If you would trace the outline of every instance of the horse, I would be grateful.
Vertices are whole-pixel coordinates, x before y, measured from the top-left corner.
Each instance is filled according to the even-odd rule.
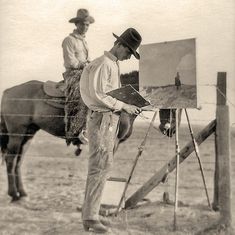
[[[24,148],[26,144],[40,129],[56,137],[65,138],[65,134],[64,109],[56,107],[50,105],[47,101],[53,99],[53,97],[48,96],[43,89],[44,82],[35,80],[32,80],[27,82],[10,88],[4,91],[1,102],[1,118],[0,129],[1,127],[0,142],[1,150],[3,158],[5,159],[8,179],[8,194],[11,198],[12,203],[28,195],[27,194],[23,186],[21,174],[21,166],[23,159]],[[133,127],[133,123],[136,117],[135,115],[130,115],[124,112],[122,112],[120,116],[120,125],[117,137],[116,151],[119,144],[127,139],[131,135]],[[121,75],[121,81],[122,85],[131,84],[138,90],[138,71],[135,71],[128,74]],[[160,116],[161,120],[160,129],[163,132],[165,124],[169,118],[169,110],[161,110]],[[80,148],[80,144],[78,141],[78,149]]]

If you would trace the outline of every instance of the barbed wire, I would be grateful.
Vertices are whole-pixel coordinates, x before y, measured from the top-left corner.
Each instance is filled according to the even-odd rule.
[[[212,86],[210,87],[218,86],[215,84],[206,83],[204,84],[197,84],[197,86]]]
[[[12,117],[10,116],[23,117],[42,117],[57,118],[62,118],[66,117],[70,118],[77,117],[74,115],[67,115],[69,116],[62,115],[58,115],[42,114],[37,114],[39,115],[31,114],[24,114],[16,113],[18,114],[12,113],[2,113],[3,116],[7,116]],[[162,121],[169,120],[166,118],[167,119],[163,119],[161,118]],[[193,120],[197,121],[199,119],[191,119],[193,122]],[[209,121],[207,120],[201,120],[204,121]]]
[[[61,115],[52,115],[48,114],[48,115],[41,114],[41,115],[27,114],[22,114],[16,113],[18,114],[10,113],[6,113],[5,115],[5,113],[1,115],[5,116],[9,116],[26,117],[32,117],[32,116],[33,115],[33,117],[50,117],[53,118],[53,117],[58,118],[66,118],[64,117],[72,118],[77,116],[74,115],[67,115],[69,116]],[[191,119],[191,121],[199,122],[202,121],[208,121],[210,120],[202,119]],[[138,117],[142,117],[144,120],[145,118],[146,117],[146,119],[150,119],[147,117],[145,116],[145,117],[140,114],[139,116],[138,114]],[[164,121],[170,120],[167,118],[162,118],[159,120]]]
[[[36,114],[38,115],[34,115],[34,117],[39,117],[56,118],[65,118],[65,115],[60,115],[42,114]],[[216,85],[209,85],[211,86],[215,86],[219,93],[225,98],[228,103],[232,105],[233,108],[235,108],[235,104],[229,99],[226,96]],[[18,114],[12,113],[5,113],[4,116],[9,116],[26,117],[30,117],[33,115],[31,114],[23,114],[16,113]],[[24,100],[40,100],[47,101],[51,99],[36,99],[18,98],[11,98],[8,100],[17,100],[15,99]],[[202,100],[203,101],[199,103],[202,105],[218,105],[214,102],[209,102]],[[68,118],[71,118],[76,117],[75,115],[69,115]],[[206,84],[205,84],[202,86],[210,86]],[[80,101],[78,100],[76,101],[72,101],[70,102],[75,102]],[[57,101],[58,103],[58,100],[54,100]]]
[[[51,97],[53,98],[5,98],[5,100],[12,101],[50,101],[54,102],[59,103],[59,102],[64,103],[66,102],[67,103],[79,102],[80,100],[81,99],[77,99],[69,101],[70,100],[65,101],[66,98],[65,97],[61,97],[55,98]],[[217,87],[215,88],[219,89],[219,93],[220,91],[222,95],[224,95],[220,89],[218,87],[216,84],[198,84],[197,86],[213,87]],[[226,88],[229,90],[235,91],[235,89],[233,89],[229,87]],[[142,89],[143,91],[145,90],[143,89]],[[141,90],[140,91],[141,93]]]
[[[75,180],[77,182],[78,178],[80,180],[84,179],[82,177],[78,175],[72,174],[69,171],[68,174],[61,176],[49,175],[48,173],[48,177],[46,174],[40,176],[40,179],[51,179],[56,180],[54,179],[60,180],[62,179],[72,181],[70,180]],[[33,177],[37,177],[34,175],[30,175],[26,176],[21,176],[22,180],[25,181],[29,180],[29,182],[32,178]],[[145,181],[145,179],[143,179],[141,183],[138,179],[138,181],[133,181],[129,183],[132,185],[140,185],[144,183]],[[158,173],[157,172],[157,170],[152,170],[148,171],[148,176]],[[196,172],[195,166],[198,166],[199,168],[198,163],[193,165],[192,166],[193,170],[195,170]],[[18,174],[12,174],[10,173],[5,175],[11,176],[15,176]],[[211,171],[213,169],[209,168],[208,170],[206,169],[203,170],[207,171]],[[75,172],[78,170],[76,169],[75,168],[73,172]],[[192,185],[192,187],[188,186],[188,188],[194,188]],[[214,163],[213,163],[209,165],[214,165]],[[157,169],[160,170],[160,169],[161,168]],[[171,172],[170,174],[172,174]]]
[[[69,154],[69,156],[64,156],[68,154],[62,155],[57,155],[56,157],[51,155],[52,154],[33,154],[29,153],[24,155],[28,157],[26,158],[45,158],[62,159],[67,160],[67,159],[71,160],[76,159],[74,160],[79,160],[80,156],[75,156],[73,153]],[[156,162],[164,162],[168,163],[167,162],[172,159],[154,158],[142,158],[138,159],[141,161]],[[132,161],[135,159],[129,158],[115,157],[115,162],[116,160],[125,161]],[[216,162],[214,161],[202,160],[203,163],[209,164],[213,164]],[[190,160],[188,157],[187,162],[198,164],[199,163],[195,160],[193,159]],[[235,159],[231,159],[231,163],[235,163]],[[6,154],[9,156],[15,156],[15,154]]]
[[[5,136],[22,136],[22,137],[26,136],[31,137],[35,136],[36,132],[35,134],[19,133],[14,132],[10,132],[4,133],[6,132],[0,132],[0,135]],[[144,123],[149,124],[150,118],[142,114],[138,116],[140,117],[140,118],[144,120]],[[162,134],[162,138],[155,137],[155,138],[160,139],[167,137],[165,136],[167,135],[163,135],[163,134],[160,130],[158,126],[154,125],[153,128],[158,132]],[[201,119],[191,119],[191,121],[196,122],[200,122],[198,123],[204,122],[208,122],[211,120]],[[68,136],[62,135],[57,135],[54,137],[65,138]],[[162,121],[165,120],[163,121],[168,121],[168,119],[161,119]],[[79,138],[74,136],[73,138],[75,139]],[[230,124],[233,125],[235,125],[235,123]]]
[[[215,106],[217,104],[214,102],[202,101],[201,100],[200,105],[211,105]]]
[[[24,156],[27,156],[27,158],[44,158],[62,159],[66,160],[68,159],[72,160],[74,159],[79,160],[80,157],[73,154],[72,153],[68,155],[69,154],[61,155],[53,156],[50,154],[36,154],[28,153]],[[172,159],[166,158],[168,159],[162,158],[141,158],[140,161],[153,162],[163,162],[167,163],[167,162]],[[135,159],[130,158],[116,157],[115,160],[120,161],[132,161]],[[208,164],[214,164],[215,162],[215,160],[209,160],[211,161],[206,160],[202,160],[203,163]],[[195,163],[197,166],[197,162],[196,159],[187,159],[187,162],[191,163]],[[231,159],[231,163],[233,164],[235,163],[235,159]],[[6,154],[9,156],[15,156],[15,154]],[[18,154],[18,156],[23,155],[25,154]],[[146,146],[145,150],[147,148]]]
[[[6,116],[10,116],[23,117],[33,117],[31,116],[36,117],[44,117],[59,118],[64,118],[65,116],[66,115],[53,115],[47,114],[49,115],[43,114],[36,115],[34,114],[22,114],[16,113],[18,114],[12,113],[7,113],[2,115]],[[76,117],[74,116],[66,116],[69,117],[69,118],[72,117]]]
[[[227,101],[235,108],[235,104],[232,103],[234,102],[231,102],[223,92],[217,87],[216,88],[219,92],[225,99]]]
[[[32,137],[35,135],[33,134],[15,133],[0,133],[1,135],[14,136],[27,136]],[[40,115],[38,116],[45,117],[58,117],[63,118],[66,116],[62,115]],[[32,115],[22,114],[5,114],[7,117],[7,115],[14,116],[30,116]],[[145,116],[146,115],[141,114],[140,117],[149,123],[150,118]],[[227,99],[225,95],[219,88],[217,88],[219,92],[223,95],[223,97]],[[161,133],[161,132],[158,127],[157,128],[154,124],[154,129]],[[203,86],[214,86],[218,87],[215,85],[207,84],[203,84]],[[64,139],[67,137],[64,135],[59,135],[61,136],[56,136]],[[209,121],[207,120],[190,120],[193,121],[199,121],[197,122],[205,121]],[[155,136],[155,139],[162,139],[166,137],[167,136],[163,135],[162,138],[156,138]],[[165,121],[167,120],[168,122],[168,119],[160,119]],[[235,107],[235,106],[231,101],[230,103]],[[74,139],[78,139],[78,137],[74,137]],[[235,123],[232,123],[232,125],[235,125]],[[68,116],[71,117],[75,117],[73,116]],[[28,100],[27,98],[26,100]]]
[[[65,101],[65,98],[57,98],[59,99],[53,98],[4,98],[4,100],[11,101],[47,101],[45,102],[50,101],[58,103],[61,103],[59,102],[64,103],[78,102],[81,100],[77,99],[79,100]]]
[[[209,122],[212,120],[204,119],[190,119],[190,121],[197,122]],[[151,118],[141,113],[142,114],[140,114],[137,116],[144,120],[145,118],[145,120],[149,120],[150,122]],[[169,118],[164,118],[166,119],[162,118],[161,119],[161,120],[168,121],[169,121]]]

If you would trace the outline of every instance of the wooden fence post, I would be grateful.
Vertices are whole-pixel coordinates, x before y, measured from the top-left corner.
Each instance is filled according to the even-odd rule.
[[[229,108],[226,104],[226,72],[218,72],[217,79],[217,95],[216,118],[216,124],[215,147],[216,152],[215,167],[214,195],[213,209],[217,206],[220,211],[221,218],[221,222],[227,227],[231,228],[231,218],[232,220],[231,211],[231,179],[230,168],[231,164],[230,133]]]

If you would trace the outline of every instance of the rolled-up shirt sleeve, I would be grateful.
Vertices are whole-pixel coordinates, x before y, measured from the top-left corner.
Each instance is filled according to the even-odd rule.
[[[64,63],[65,67],[74,68],[78,68],[79,66],[79,62],[78,60],[75,56],[74,45],[73,47],[72,39],[68,37],[66,38],[65,38],[62,44],[63,51]]]
[[[95,77],[89,81],[93,81],[89,84],[89,89],[94,99],[96,99],[97,102],[104,105],[110,109],[114,110],[115,111],[120,111],[123,107],[124,103],[106,94],[107,90],[108,84],[109,79],[111,79],[110,74],[110,70],[108,66],[109,65],[103,64],[91,75]]]

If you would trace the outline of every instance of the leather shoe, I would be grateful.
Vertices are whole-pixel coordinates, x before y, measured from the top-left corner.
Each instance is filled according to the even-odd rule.
[[[84,220],[83,222],[84,230],[87,231],[91,230],[96,233],[104,233],[108,232],[108,228],[102,224],[99,220]]]

